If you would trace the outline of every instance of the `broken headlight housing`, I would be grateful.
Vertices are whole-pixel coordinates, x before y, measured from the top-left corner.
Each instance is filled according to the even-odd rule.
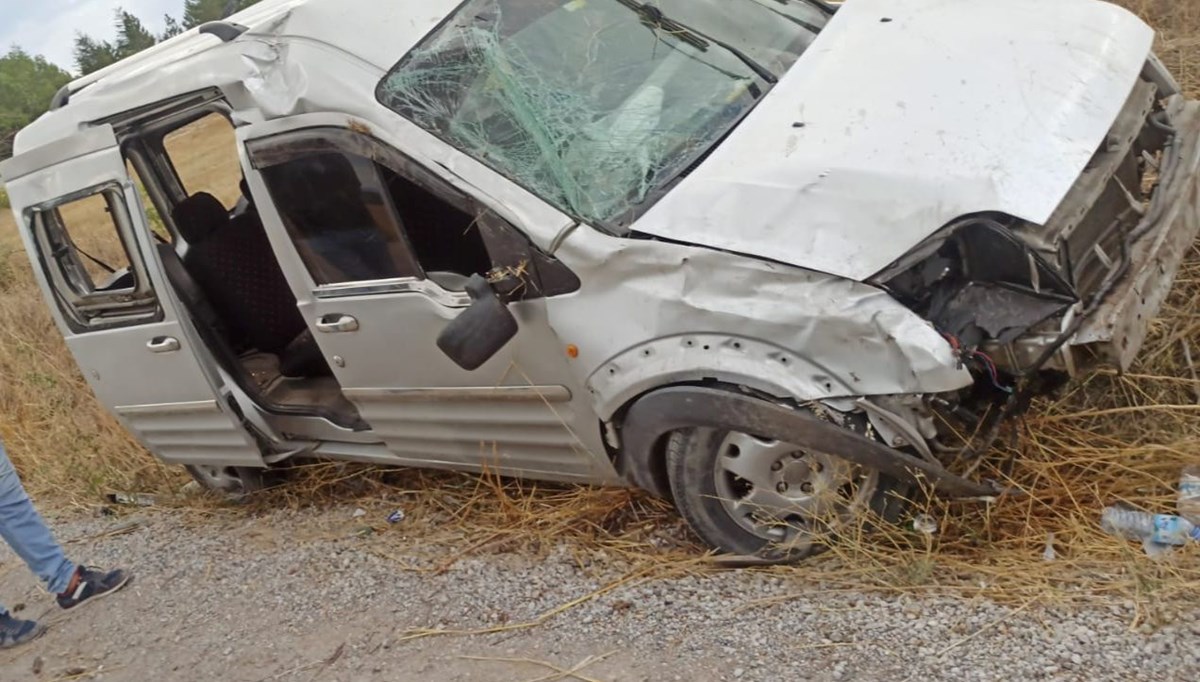
[[[1079,299],[1070,283],[1055,268],[1016,235],[1014,229],[1023,223],[1012,217],[995,214],[983,214],[962,218],[947,226],[873,279],[896,299],[932,323],[949,340],[968,364],[998,386],[1004,386],[1002,374],[1016,375],[1038,369],[1039,352],[1059,336],[1064,316]]]

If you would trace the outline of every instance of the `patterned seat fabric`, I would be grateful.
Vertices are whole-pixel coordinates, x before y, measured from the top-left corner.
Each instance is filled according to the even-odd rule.
[[[197,193],[179,204],[173,212],[177,227],[188,244],[183,263],[227,327],[233,344],[239,350],[253,349],[279,355],[295,340],[308,330],[297,306],[297,302],[277,261],[263,226],[254,213],[244,213],[233,220],[215,197],[206,193]]]

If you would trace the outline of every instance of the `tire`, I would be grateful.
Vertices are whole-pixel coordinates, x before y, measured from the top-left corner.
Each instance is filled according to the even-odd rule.
[[[267,469],[263,469],[247,467],[225,467],[186,465],[185,468],[192,477],[196,481],[205,489],[233,496],[245,496],[262,490],[268,487]]]
[[[738,433],[709,428],[691,428],[673,432],[667,445],[666,462],[670,485],[676,507],[695,534],[707,544],[723,552],[781,563],[797,561],[823,551],[842,529],[864,522],[872,516],[894,523],[905,509],[909,487],[873,471],[858,467],[831,455],[809,455],[795,447]],[[755,488],[749,481],[725,470],[736,444],[762,445],[766,458],[777,457],[776,463],[770,465],[770,475],[783,479],[806,474],[816,482],[807,484],[809,493],[795,493],[806,500],[837,500],[846,490],[849,494],[844,511],[821,513],[807,519],[800,515],[761,524],[749,517],[761,518],[761,511],[778,507],[756,506],[746,500],[756,499]],[[838,472],[846,472],[847,486],[832,487],[818,478],[823,470],[829,480],[842,477]],[[826,504],[812,503],[816,507],[840,508],[835,501]],[[789,484],[780,479],[774,492],[782,492]],[[813,485],[823,486],[814,492]]]

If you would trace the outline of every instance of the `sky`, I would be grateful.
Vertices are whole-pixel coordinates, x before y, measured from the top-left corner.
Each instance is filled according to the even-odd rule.
[[[139,17],[151,32],[157,33],[163,31],[163,14],[171,14],[177,18],[182,14],[183,0],[0,0],[0,54],[6,53],[16,44],[29,53],[43,55],[50,61],[75,74],[75,68],[72,53],[74,38],[77,33],[84,33],[98,39],[111,40],[115,37],[114,14],[119,7]]]

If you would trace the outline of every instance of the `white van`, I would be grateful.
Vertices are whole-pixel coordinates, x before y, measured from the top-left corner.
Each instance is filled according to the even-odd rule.
[[[1154,32],[1124,9],[1095,0],[852,1],[836,9],[815,0],[429,0],[267,0],[223,22],[207,24],[64,87],[45,114],[16,137],[16,155],[0,167],[34,271],[65,338],[97,396],[149,450],[215,488],[253,488],[264,471],[298,457],[468,470],[559,481],[638,486],[672,499],[700,538],[724,551],[786,561],[810,554],[826,532],[871,511],[892,518],[920,487],[957,497],[993,497],[998,486],[966,477],[1003,427],[1038,395],[1097,363],[1127,368],[1197,232],[1198,113],[1150,50]],[[88,248],[102,232],[110,248]]]

